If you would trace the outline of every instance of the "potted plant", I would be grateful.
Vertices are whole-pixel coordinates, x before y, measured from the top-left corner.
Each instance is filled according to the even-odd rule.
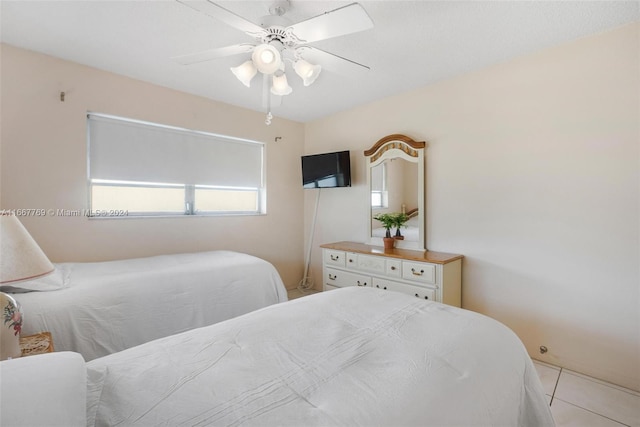
[[[405,226],[405,224],[409,219],[408,215],[404,213],[398,213],[394,215],[394,225],[396,228],[396,233],[394,237],[394,238],[399,240],[403,240],[404,238],[401,233],[400,230],[401,227]]]
[[[383,214],[378,214],[372,218],[382,223],[383,226],[386,230],[385,236],[383,239],[385,249],[392,249],[395,243],[395,239],[391,235],[391,229],[396,223],[396,215],[391,213],[381,213]]]

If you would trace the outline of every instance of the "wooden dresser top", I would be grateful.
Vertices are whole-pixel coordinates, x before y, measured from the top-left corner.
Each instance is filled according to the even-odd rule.
[[[319,245],[321,248],[379,256],[383,256],[408,260],[433,263],[438,264],[446,264],[463,258],[463,255],[431,251],[420,251],[394,248],[385,250],[384,247],[354,242],[344,241]]]

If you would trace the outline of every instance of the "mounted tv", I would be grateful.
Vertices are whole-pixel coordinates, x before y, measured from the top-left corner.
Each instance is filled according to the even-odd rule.
[[[349,151],[336,152],[301,156],[303,184],[303,188],[322,188],[351,187],[350,160]]]

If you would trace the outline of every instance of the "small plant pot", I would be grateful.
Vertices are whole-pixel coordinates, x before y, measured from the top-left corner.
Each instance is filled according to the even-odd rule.
[[[396,239],[392,237],[384,237],[383,240],[384,245],[384,249],[393,249],[395,245],[395,241]]]

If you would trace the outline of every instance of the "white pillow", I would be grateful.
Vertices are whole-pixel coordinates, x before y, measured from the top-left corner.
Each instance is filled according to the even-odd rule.
[[[54,264],[55,270],[51,273],[45,276],[35,279],[7,284],[0,286],[0,291],[12,293],[21,293],[35,291],[52,291],[62,289],[68,287],[70,270],[70,266],[63,264]]]
[[[87,390],[85,361],[79,353],[69,352],[56,352],[13,359],[0,362],[0,392],[2,396],[0,403],[0,425],[8,427],[17,426],[86,426],[86,400]]]

